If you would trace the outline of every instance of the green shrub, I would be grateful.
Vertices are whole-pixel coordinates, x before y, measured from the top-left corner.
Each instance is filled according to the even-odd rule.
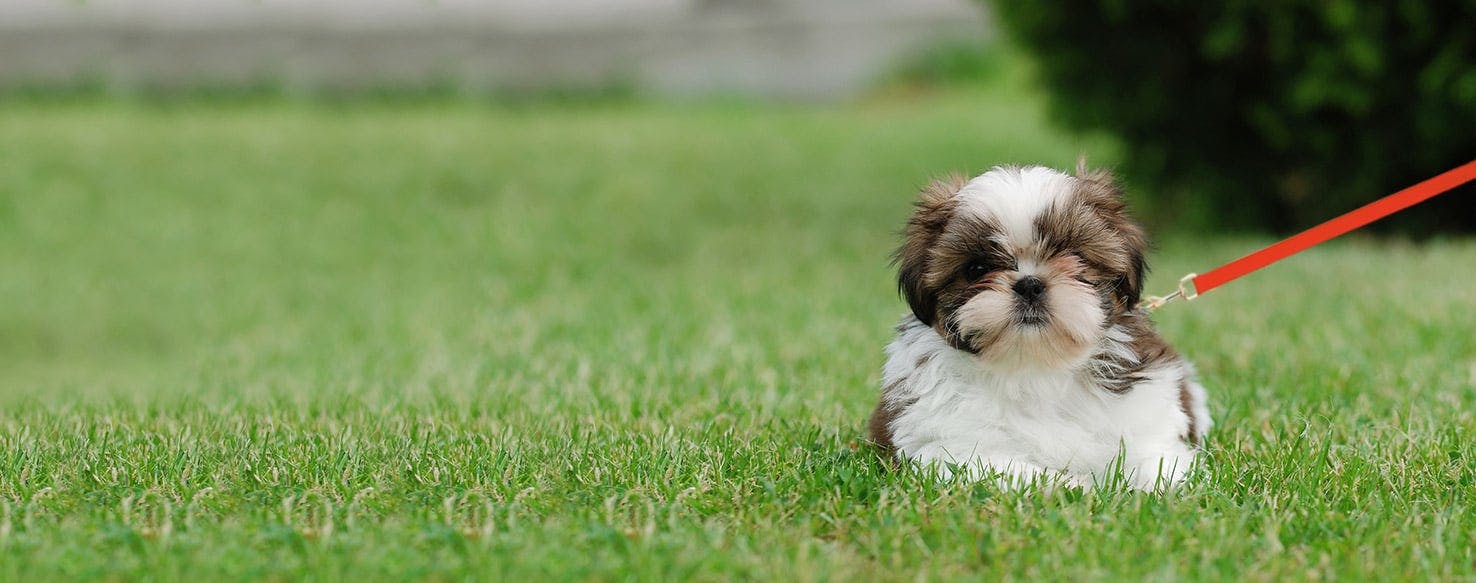
[[[1076,130],[1105,130],[1123,141],[1122,169],[1145,195],[1152,215],[1225,228],[1289,230],[1309,225],[1476,158],[1476,0],[1385,2],[1317,0],[1199,2],[1095,0],[992,3],[1008,34],[1035,56],[1040,80],[1052,95],[1053,116]],[[1423,233],[1433,229],[1476,230],[1476,189],[1469,186],[1380,225]]]

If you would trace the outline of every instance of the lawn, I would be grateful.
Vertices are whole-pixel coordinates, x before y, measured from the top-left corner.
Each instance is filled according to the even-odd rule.
[[[275,101],[157,105],[100,101],[0,106],[0,579],[678,579],[841,580],[1149,578],[1153,579],[1470,578],[1476,575],[1476,419],[1476,294],[1466,276],[1476,261],[1476,241],[1450,238],[1420,245],[1354,238],[1318,249],[1156,316],[1166,336],[1200,365],[1216,420],[1206,465],[1183,490],[1161,495],[1114,491],[1001,492],[988,485],[940,482],[888,470],[860,440],[892,324],[903,311],[886,260],[915,188],[931,175],[1013,161],[1067,165],[1083,150],[1109,164],[1118,154],[1106,144],[1057,134],[1017,92],[972,91],[882,96],[842,106],[630,103],[492,106],[461,102],[321,104]],[[1266,238],[1161,236],[1152,291],[1253,249]]]

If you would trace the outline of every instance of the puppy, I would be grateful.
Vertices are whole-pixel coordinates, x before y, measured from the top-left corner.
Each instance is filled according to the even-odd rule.
[[[896,327],[896,337],[886,349],[882,397],[869,422],[870,439],[899,458],[932,467],[945,476],[962,473],[972,479],[994,478],[1011,485],[1034,483],[1093,485],[1120,477],[1135,488],[1147,490],[1179,484],[1194,461],[1201,441],[1211,424],[1204,391],[1190,366],[1163,341],[1138,305],[1144,277],[1146,241],[1143,230],[1127,216],[1121,190],[1106,171],[1089,172],[1080,163],[1074,176],[1044,167],[997,167],[969,181],[956,176],[933,182],[922,191],[896,256],[899,289],[912,310]]]

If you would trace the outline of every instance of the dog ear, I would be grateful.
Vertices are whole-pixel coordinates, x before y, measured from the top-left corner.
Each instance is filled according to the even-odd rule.
[[[1117,293],[1123,304],[1124,309],[1132,310],[1140,302],[1144,279],[1148,270],[1144,249],[1140,246],[1130,249],[1130,268],[1129,272],[1120,277],[1117,286]]]
[[[1089,170],[1084,155],[1078,158],[1076,173],[1079,195],[1121,238],[1123,246],[1120,252],[1125,254],[1127,270],[1116,278],[1116,292],[1125,309],[1130,309],[1139,303],[1145,277],[1148,271],[1146,255],[1149,245],[1145,232],[1129,215],[1123,190],[1111,172],[1104,169]]]
[[[961,175],[951,174],[941,179],[933,180],[921,190],[912,215],[903,232],[903,243],[894,255],[894,262],[898,268],[898,287],[917,319],[931,327],[936,319],[937,301],[933,291],[928,289],[925,278],[930,262],[930,251],[950,219],[955,202],[953,198],[967,182]]]
[[[1090,202],[1110,207],[1118,207],[1114,210],[1120,210],[1125,204],[1122,191],[1111,171],[1104,168],[1091,169],[1088,165],[1087,157],[1083,154],[1078,157],[1075,170],[1075,177],[1082,185],[1081,192]]]

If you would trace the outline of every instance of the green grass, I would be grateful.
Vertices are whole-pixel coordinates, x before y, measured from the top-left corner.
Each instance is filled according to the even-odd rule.
[[[490,107],[462,103],[329,106],[294,103],[153,106],[101,103],[0,105],[0,578],[634,579],[889,580],[997,578],[1470,578],[1475,576],[1476,300],[1469,278],[1476,242],[1455,239],[1420,246],[1353,239],[1318,249],[1157,317],[1167,337],[1200,365],[1217,421],[1205,470],[1180,492],[1000,492],[988,485],[940,483],[889,470],[860,441],[891,326],[902,311],[886,260],[915,188],[930,175],[1012,161],[1068,165],[1081,150],[1111,162],[1111,148],[1054,134],[1018,94],[977,92],[887,98],[826,109],[750,105]],[[1254,248],[1262,239],[1174,236],[1161,244],[1153,290]]]

